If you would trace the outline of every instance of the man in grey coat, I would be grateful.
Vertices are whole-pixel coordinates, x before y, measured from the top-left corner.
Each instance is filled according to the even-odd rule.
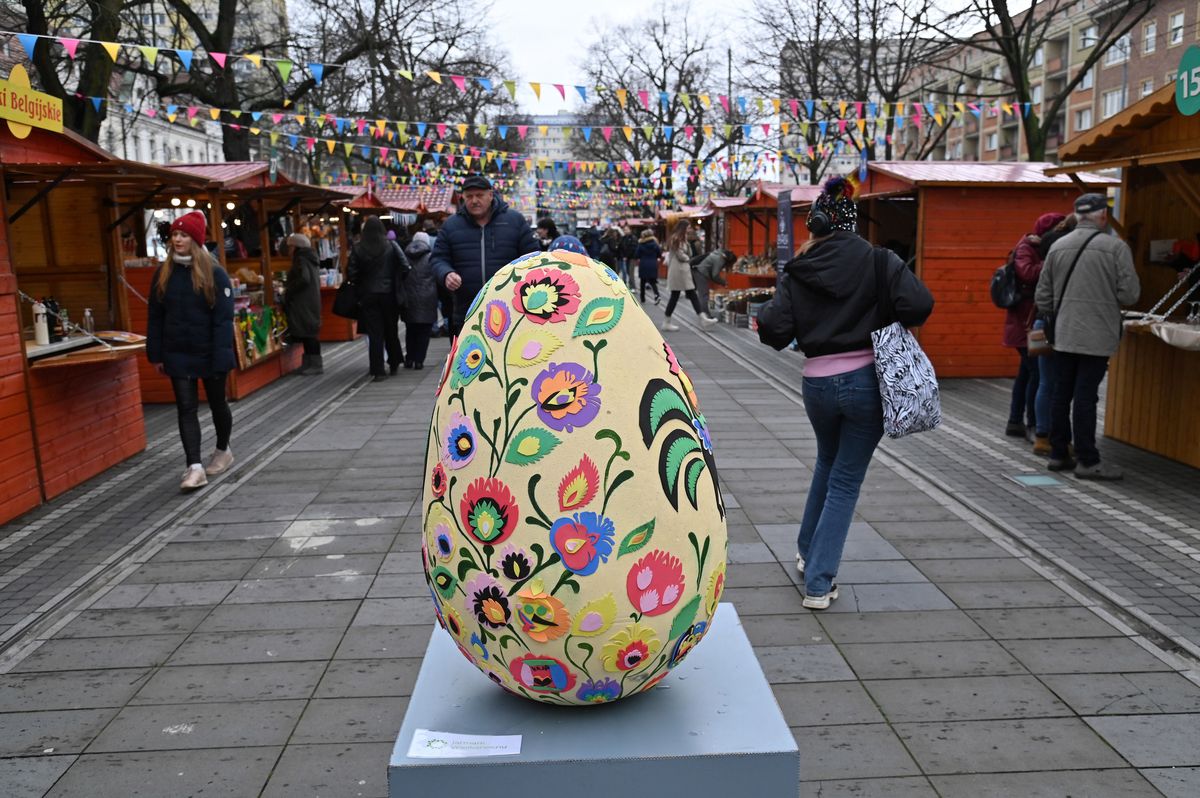
[[[1076,230],[1058,240],[1049,251],[1036,288],[1035,301],[1041,314],[1055,313],[1054,356],[1055,383],[1050,424],[1051,457],[1048,468],[1053,471],[1074,470],[1078,479],[1120,480],[1120,470],[1101,463],[1095,439],[1098,388],[1106,372],[1109,358],[1117,351],[1122,330],[1121,307],[1135,303],[1141,291],[1128,244],[1104,232],[1107,225],[1107,200],[1104,195],[1091,193],[1078,197],[1073,207],[1079,222]],[[1069,446],[1073,438],[1078,463],[1070,456]]]

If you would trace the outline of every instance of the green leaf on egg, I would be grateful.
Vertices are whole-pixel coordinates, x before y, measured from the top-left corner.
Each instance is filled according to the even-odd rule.
[[[547,455],[560,443],[559,439],[552,434],[540,428],[531,428],[518,432],[510,443],[505,454],[505,462],[520,466],[529,465],[537,462]]]
[[[601,334],[609,331],[615,327],[622,316],[624,302],[623,298],[600,297],[588,302],[579,314],[573,333],[573,337]]]
[[[618,558],[627,554],[635,552],[647,545],[653,535],[656,520],[652,519],[641,525],[624,537],[618,549]]]
[[[701,595],[695,595],[689,602],[680,609],[673,622],[669,634],[669,638],[674,639],[684,634],[691,627],[694,620],[701,601]]]

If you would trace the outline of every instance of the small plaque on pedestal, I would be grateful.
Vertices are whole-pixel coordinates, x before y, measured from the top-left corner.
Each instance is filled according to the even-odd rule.
[[[720,605],[707,638],[658,686],[646,694],[595,707],[551,707],[508,694],[492,683],[459,653],[449,635],[435,628],[389,764],[389,795],[393,798],[430,795],[487,795],[491,798],[527,798],[537,785],[578,798],[611,798],[637,784],[637,794],[664,796],[794,796],[799,794],[799,757],[797,747],[731,604]],[[413,744],[425,742],[418,756],[413,756]],[[473,757],[470,745],[484,754]]]

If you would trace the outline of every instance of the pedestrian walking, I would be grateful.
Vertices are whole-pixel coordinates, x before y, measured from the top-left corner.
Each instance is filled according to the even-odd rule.
[[[882,401],[875,369],[871,332],[885,326],[885,319],[893,319],[910,328],[923,324],[933,310],[933,296],[895,254],[887,251],[884,276],[892,308],[881,310],[876,271],[877,248],[857,235],[857,211],[849,184],[839,176],[827,182],[810,210],[807,222],[813,237],[802,244],[796,257],[785,265],[785,274],[767,312],[759,314],[760,336],[782,342],[795,339],[806,356],[802,384],[804,407],[817,439],[817,455],[797,541],[797,567],[804,582],[803,607],[823,611],[839,596],[836,578],[858,496],[875,449],[884,432]]]
[[[451,335],[457,335],[463,326],[467,310],[486,281],[501,268],[522,255],[540,250],[525,216],[511,208],[494,193],[490,181],[481,175],[470,175],[462,183],[462,204],[456,213],[444,222],[434,245],[431,262],[438,281],[454,294],[454,302]]]
[[[359,324],[368,337],[369,372],[374,381],[382,381],[390,374],[395,374],[405,359],[398,333],[398,325],[404,297],[404,281],[409,271],[409,264],[402,251],[394,242],[387,240],[385,229],[377,216],[371,216],[364,223],[359,242],[352,249],[347,268],[347,278],[357,286],[360,309]]]
[[[321,309],[319,259],[309,237],[301,233],[294,233],[287,238],[287,244],[292,256],[292,265],[288,273],[285,285],[284,306],[289,337],[303,346],[302,365],[296,372],[301,375],[319,375],[323,373],[323,362],[319,337],[321,322]]]
[[[423,369],[433,326],[437,322],[439,300],[436,281],[431,264],[432,241],[426,232],[417,232],[405,252],[411,268],[407,281],[405,319],[407,355],[404,368]]]
[[[1022,236],[1014,248],[1013,257],[1020,300],[1014,307],[1006,309],[1001,345],[1015,350],[1018,356],[1018,372],[1012,388],[1009,415],[1004,434],[1033,441],[1038,425],[1036,413],[1036,396],[1039,383],[1038,358],[1029,356],[1027,346],[1027,336],[1034,323],[1037,310],[1034,300],[1034,292],[1044,263],[1038,249],[1042,237],[1066,217],[1060,213],[1046,213],[1037,218],[1032,233]]]
[[[644,306],[646,299],[646,289],[648,285],[653,291],[655,306],[660,302],[660,294],[658,286],[659,262],[662,252],[661,248],[651,229],[647,228],[641,233],[635,254],[638,262],[638,274],[640,285],[640,301]]]
[[[230,446],[233,416],[225,395],[226,374],[236,366],[233,324],[233,294],[230,279],[204,246],[207,223],[204,213],[190,212],[171,223],[168,255],[154,277],[149,299],[146,351],[149,362],[161,373],[170,378],[175,397],[180,435],[184,450],[186,468],[179,488],[188,493],[207,484],[207,477],[224,473],[235,461]],[[198,418],[199,384],[204,386],[216,436],[215,447],[206,466],[201,462],[201,432]]]
[[[551,217],[543,217],[537,221],[535,232],[535,236],[541,251],[548,251],[551,247],[551,243],[558,238],[560,234],[555,223]]]
[[[1035,402],[1035,416],[1036,426],[1033,453],[1039,456],[1048,457],[1051,452],[1049,437],[1053,389],[1055,379],[1053,366],[1054,360],[1053,355],[1036,358],[1039,376]],[[1043,263],[1053,243],[1074,230],[1077,223],[1075,215],[1071,213],[1049,231],[1042,235],[1038,248],[1038,253]],[[1038,316],[1034,323],[1034,330],[1045,330],[1045,320]]]
[[[685,294],[699,318],[703,327],[709,329],[718,322],[701,307],[696,291],[690,261],[693,251],[689,238],[690,226],[686,220],[681,220],[676,223],[668,237],[666,254],[668,271],[667,287],[670,292],[661,329],[665,331],[680,330],[679,326],[671,319],[681,293]]]
[[[631,228],[625,228],[621,236],[619,253],[621,266],[620,273],[622,277],[631,288],[634,286],[636,265],[637,263],[636,252],[639,241]]]
[[[1107,370],[1109,358],[1116,352],[1123,329],[1120,309],[1137,301],[1141,291],[1128,244],[1107,233],[1107,199],[1103,194],[1089,193],[1076,198],[1074,209],[1078,222],[1076,229],[1058,240],[1049,250],[1035,294],[1038,311],[1054,319],[1053,334],[1055,383],[1051,410],[1049,471],[1073,471],[1078,479],[1113,480],[1122,478],[1120,470],[1102,463],[1095,437],[1098,388]],[[1075,457],[1070,454],[1069,445],[1073,440]]]
[[[697,265],[693,267],[693,276],[700,305],[706,312],[710,309],[709,300],[710,286],[714,284],[722,286],[728,285],[726,281],[722,276],[723,271],[735,262],[736,258],[730,250],[715,250],[702,258]]]

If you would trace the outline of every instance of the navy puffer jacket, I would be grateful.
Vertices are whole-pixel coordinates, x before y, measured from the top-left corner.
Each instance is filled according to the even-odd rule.
[[[167,376],[203,378],[229,372],[236,367],[233,328],[233,302],[231,281],[224,269],[214,264],[214,305],[210,308],[203,294],[193,291],[191,266],[174,262],[164,296],[159,297],[157,272],[150,291],[146,351],[149,362],[163,364]]]
[[[455,292],[460,301],[471,302],[487,280],[501,268],[522,255],[539,251],[533,232],[524,216],[511,208],[498,197],[494,197],[491,216],[487,224],[482,227],[471,217],[464,206],[444,222],[435,240],[431,261],[438,285],[444,285],[446,277],[452,272],[458,272],[463,280],[462,286]]]

